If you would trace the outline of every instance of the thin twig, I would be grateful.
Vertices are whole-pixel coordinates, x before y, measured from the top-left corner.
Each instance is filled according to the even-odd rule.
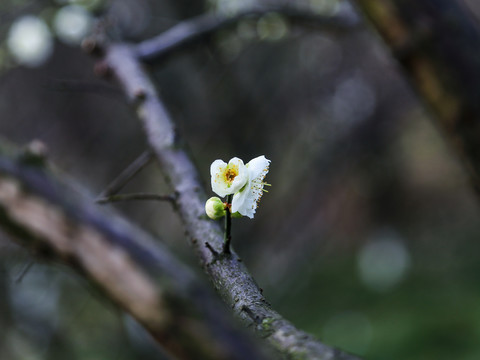
[[[171,203],[175,201],[174,195],[163,195],[147,193],[132,193],[130,194],[118,194],[105,197],[97,199],[95,202],[99,204],[106,204],[112,202],[130,201],[137,200],[144,200],[165,201]]]
[[[327,16],[316,14],[310,9],[304,9],[288,6],[269,6],[267,7],[257,7],[245,10],[231,16],[212,14],[201,15],[190,20],[183,21],[161,34],[151,39],[142,42],[135,46],[135,51],[139,59],[148,62],[152,62],[161,60],[166,56],[174,52],[187,47],[201,40],[217,31],[236,24],[240,21],[246,18],[258,18],[273,12],[280,14],[284,16],[294,23],[300,23],[304,26],[306,25],[319,27],[333,31],[342,31],[351,30],[361,23],[354,12],[346,12],[331,16]]]
[[[139,156],[126,168],[106,187],[98,197],[100,199],[107,198],[118,193],[133,177],[149,163],[152,158],[152,154],[149,150],[145,151]]]
[[[218,258],[219,254],[208,242],[205,242],[205,247],[209,250],[210,250],[214,258],[214,259]]]
[[[34,264],[36,262],[33,260],[29,260],[15,280],[15,283],[21,283],[26,274],[28,273]]]

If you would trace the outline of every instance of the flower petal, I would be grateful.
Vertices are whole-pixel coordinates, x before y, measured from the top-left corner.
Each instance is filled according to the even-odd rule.
[[[270,160],[266,159],[263,155],[255,158],[249,161],[246,165],[250,173],[250,179],[253,179],[258,177],[263,174],[262,180],[268,172]]]
[[[221,197],[232,194],[240,190],[245,185],[249,178],[249,172],[241,159],[235,157],[230,160],[228,164],[221,160],[215,160],[211,165],[210,169],[212,190]]]
[[[243,215],[245,215],[242,213],[244,205],[247,200],[247,197],[249,193],[249,184],[247,184],[244,189],[234,194],[232,201],[232,205],[231,210],[232,213],[239,212]]]
[[[232,205],[231,209],[232,213],[238,212],[242,215],[253,219],[257,205],[252,196],[251,187],[249,182],[242,191],[235,193],[232,201]]]
[[[246,166],[248,170],[248,175],[249,177],[248,182],[241,190],[234,194],[231,211],[234,212],[238,212],[242,215],[253,219],[259,201],[263,193],[263,189],[264,185],[263,180],[268,171],[270,160],[267,159],[262,155],[251,160]]]
[[[216,159],[212,164],[210,168],[211,180],[211,184],[213,192],[222,197],[223,197],[229,194],[228,188],[226,184],[222,175],[226,169],[227,165],[224,161]]]
[[[219,159],[216,159],[211,165],[210,169],[210,173],[212,177],[217,173],[227,166],[227,163]]]

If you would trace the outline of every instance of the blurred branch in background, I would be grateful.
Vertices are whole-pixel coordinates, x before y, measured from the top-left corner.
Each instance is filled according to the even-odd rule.
[[[353,0],[370,20],[375,28],[385,40],[392,53],[403,67],[418,93],[429,106],[432,111],[434,119],[465,164],[470,174],[473,185],[480,197],[480,34],[478,25],[463,4],[458,1],[443,0],[407,1],[389,0],[385,1],[367,0]]]
[[[41,258],[63,263],[73,268],[84,276],[108,298],[133,317],[170,353],[180,359],[227,359],[266,358],[257,349],[257,345],[236,329],[215,297],[203,288],[202,283],[164,247],[137,228],[111,213],[101,213],[93,204],[92,199],[85,198],[73,189],[79,186],[67,183],[63,178],[48,169],[44,159],[29,151],[21,152],[12,151],[11,146],[0,142],[0,226],[18,240],[21,244]]]
[[[135,50],[138,57],[142,60],[148,62],[159,61],[177,51],[185,48],[225,28],[237,25],[240,21],[248,19],[257,19],[269,14],[276,14],[286,17],[292,25],[299,24],[303,27],[308,27],[315,28],[330,32],[339,32],[352,31],[361,23],[355,13],[351,12],[343,12],[333,15],[324,15],[316,14],[310,9],[298,7],[286,6],[258,6],[260,7],[242,10],[232,15],[223,15],[208,13],[193,19],[184,21],[155,37],[151,39],[143,41],[135,46]]]

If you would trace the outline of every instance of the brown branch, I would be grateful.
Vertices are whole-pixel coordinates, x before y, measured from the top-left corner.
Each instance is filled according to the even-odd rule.
[[[373,0],[352,0],[370,20],[374,27],[381,35],[409,77],[414,88],[429,107],[439,127],[465,164],[470,174],[471,182],[480,197],[480,33],[479,28],[469,12],[459,1],[449,0],[387,0],[383,1]]]
[[[238,317],[252,328],[285,358],[294,359],[298,358],[319,359],[347,359],[352,360],[358,358],[325,345],[311,336],[296,328],[270,307],[262,292],[236,253],[232,250],[230,254],[222,254],[223,234],[217,223],[206,218],[204,211],[206,195],[200,183],[198,173],[189,156],[180,143],[179,136],[169,115],[158,95],[151,80],[142,68],[134,48],[120,44],[108,46],[103,60],[119,82],[129,100],[137,106],[137,113],[144,129],[150,146],[164,173],[165,177],[177,195],[177,208],[187,230],[189,238],[202,266],[209,276],[216,289]]]
[[[323,16],[315,13],[311,10],[285,6],[268,6],[244,10],[231,16],[211,14],[201,15],[190,20],[183,21],[161,34],[151,39],[142,42],[135,46],[135,51],[139,59],[148,62],[152,62],[161,60],[172,53],[192,45],[197,42],[201,41],[215,32],[228,27],[235,25],[242,20],[250,18],[260,18],[266,14],[275,12],[284,16],[293,23],[298,23],[304,26],[320,27],[323,30],[328,30],[338,32],[351,31],[360,23],[354,13],[342,13],[330,16]]]
[[[76,192],[78,185],[71,185],[61,180],[38,164],[25,163],[24,157],[7,155],[0,143],[0,226],[27,248],[33,250],[38,256],[62,262],[77,270],[110,299],[135,318],[167,350],[178,359],[230,359],[265,358],[257,349],[256,345],[236,329],[222,311],[219,301],[202,286],[200,281],[167,250],[144,233],[114,214],[102,212],[87,199]]]

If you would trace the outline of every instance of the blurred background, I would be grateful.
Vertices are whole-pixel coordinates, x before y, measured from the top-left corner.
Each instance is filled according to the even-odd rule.
[[[232,29],[221,31],[203,43],[150,69],[166,104],[185,139],[209,192],[209,166],[213,160],[238,156],[246,161],[263,154],[272,161],[267,181],[273,185],[263,197],[254,219],[233,219],[233,243],[275,309],[298,326],[328,343],[371,359],[480,359],[480,213],[477,199],[462,168],[377,35],[366,25],[339,32],[326,29],[294,26],[279,14],[268,14],[258,20],[244,20]],[[210,11],[228,14],[258,2],[233,0],[180,1],[128,0],[1,0],[0,5],[0,135],[22,146],[37,138],[48,147],[50,160],[95,196],[147,147],[138,121],[116,86],[94,76],[94,61],[79,50],[82,39],[98,25],[97,16],[106,16],[114,35],[132,41],[144,40],[190,17]],[[153,345],[133,321],[92,290],[79,276],[63,266],[40,263],[0,233],[0,359],[159,359]],[[168,204],[149,202],[116,203],[115,207],[169,245],[178,256],[198,269],[177,217]],[[123,191],[169,193],[156,164],[152,162]],[[321,15],[356,14],[347,2],[330,0],[289,1]],[[465,1],[476,18],[480,17],[480,5],[473,0]]]

